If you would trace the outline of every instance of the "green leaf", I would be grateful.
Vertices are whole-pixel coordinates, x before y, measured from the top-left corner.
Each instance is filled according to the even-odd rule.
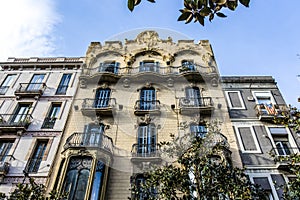
[[[128,0],[128,5],[127,5],[129,10],[131,11],[135,10],[134,9],[135,0]]]
[[[250,0],[239,0],[240,3],[246,7],[249,7]]]
[[[204,17],[202,15],[198,20],[201,25],[204,26]]]
[[[227,6],[230,10],[234,11],[238,5],[237,1],[227,1]]]
[[[220,12],[219,12],[215,14],[218,15],[216,16],[223,18],[228,17],[226,15]]]
[[[204,7],[204,8],[199,11],[201,12],[199,12],[201,16],[207,16],[211,13],[211,9],[207,7]]]
[[[186,20],[185,24],[186,23],[187,24],[191,22],[193,18],[193,13],[190,13],[190,14]]]
[[[149,2],[154,3],[155,3],[155,0],[148,0]]]
[[[135,0],[134,6],[138,5],[139,3],[140,5],[141,0]]]
[[[178,18],[177,21],[181,21],[188,20],[186,19],[190,16],[191,12],[185,12],[187,11],[183,12]]]
[[[214,14],[212,12],[209,16],[209,21],[212,21],[214,17]]]

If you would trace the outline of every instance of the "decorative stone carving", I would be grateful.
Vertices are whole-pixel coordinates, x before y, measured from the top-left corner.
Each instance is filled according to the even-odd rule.
[[[136,40],[138,44],[147,44],[148,47],[151,47],[155,45],[159,42],[161,41],[157,32],[153,31],[145,31],[141,33],[137,36]]]

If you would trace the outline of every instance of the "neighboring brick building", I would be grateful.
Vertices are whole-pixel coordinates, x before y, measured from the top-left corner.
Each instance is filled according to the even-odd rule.
[[[51,170],[64,128],[78,83],[78,76],[80,75],[83,62],[82,58],[35,58],[10,58],[5,62],[0,63],[1,68],[0,75],[0,192],[8,193],[12,191],[17,183],[28,182],[27,176],[33,177],[37,183],[46,184],[47,179],[50,175]]]

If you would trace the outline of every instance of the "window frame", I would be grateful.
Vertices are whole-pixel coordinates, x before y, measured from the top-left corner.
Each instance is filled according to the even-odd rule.
[[[53,102],[51,103],[46,116],[44,119],[43,123],[41,127],[43,129],[53,129],[55,125],[57,119],[59,119],[60,114],[61,116],[62,108],[62,103],[60,102]],[[57,108],[59,104],[59,111],[55,114],[54,118],[53,116],[51,116],[53,112],[55,106],[55,104]],[[48,121],[48,123],[51,122],[52,120],[53,126],[51,127],[46,127],[45,125]]]
[[[262,93],[269,94],[264,96],[269,97],[270,97],[270,103],[274,105],[276,104],[276,102],[273,95],[271,91],[270,90],[268,91],[252,91],[252,94],[254,98],[257,105],[262,104],[258,102],[258,98],[256,97],[260,97],[256,94],[258,93]],[[262,97],[265,95],[260,96]]]
[[[229,108],[232,110],[245,110],[246,108],[245,103],[241,94],[241,91],[235,90],[233,91],[225,91],[225,95],[228,102]],[[233,107],[229,94],[230,93],[237,93],[238,95],[239,100],[241,104],[241,107]]]
[[[254,182],[254,178],[267,178],[270,186],[271,188],[269,195],[270,198],[270,195],[272,195],[273,200],[277,199],[278,199],[278,197],[276,189],[273,183],[273,181],[271,177],[270,173],[256,173],[254,174],[252,173],[247,174],[249,175],[250,181],[255,184],[257,183]],[[272,199],[269,199],[271,200],[272,200]]]
[[[282,126],[267,126],[265,127],[267,132],[268,136],[270,139],[272,146],[273,149],[274,147],[277,156],[286,156],[295,153],[299,153],[299,150],[295,141],[295,140],[288,127]],[[273,137],[274,133],[273,135],[271,131],[270,132],[270,128],[282,128],[286,130],[287,139],[291,149],[290,152],[290,154],[280,155],[277,149],[276,143]],[[279,135],[286,135],[284,134],[276,134]]]
[[[156,152],[157,142],[157,128],[154,123],[149,123],[151,124],[139,124],[137,132],[137,153],[142,155],[145,156],[149,155]],[[145,131],[141,130],[144,129],[145,129]],[[141,128],[144,127],[146,128]],[[154,130],[153,132],[151,131]],[[142,136],[144,137],[141,137]],[[141,141],[143,142],[140,142]]]
[[[237,125],[239,126],[234,126],[237,138],[240,148],[241,152],[244,153],[262,153],[261,148],[259,144],[258,139],[255,133],[254,128],[252,125]],[[242,138],[240,134],[239,128],[250,128],[251,133],[256,149],[257,150],[245,150],[245,147],[244,147]]]
[[[45,158],[45,154],[46,156],[48,151],[49,145],[49,139],[37,139],[35,142],[34,147],[32,150],[31,154],[29,158],[25,167],[25,171],[28,173],[38,173],[40,167],[43,160],[44,162]],[[39,144],[41,144],[43,145],[42,149],[43,147],[42,153],[40,153],[38,147],[39,149]],[[33,163],[34,167],[31,167]],[[34,158],[37,157],[39,158]],[[36,166],[37,165],[39,166]]]
[[[72,73],[63,73],[63,75],[62,75],[59,83],[56,90],[55,95],[66,95],[72,78]],[[71,76],[68,79],[68,81],[66,85],[64,85],[65,80],[64,80],[64,76]],[[65,89],[61,89],[63,88],[65,87]],[[65,78],[66,80],[67,78],[67,77]]]
[[[13,85],[16,80],[17,74],[7,74],[3,80],[0,86],[0,95],[5,95],[8,89]],[[12,82],[9,84],[6,83],[4,86],[4,84],[8,79],[8,77],[12,77],[9,82]],[[5,91],[3,92],[2,93],[2,88],[5,87],[6,87]]]
[[[0,140],[0,144],[8,144],[9,142],[10,146],[5,148],[5,152],[0,151],[1,152],[0,155],[0,160],[1,162],[5,162],[9,156],[12,157],[12,155],[10,153],[14,146],[15,140],[15,138],[1,138]],[[0,145],[0,146],[2,150],[2,145]]]

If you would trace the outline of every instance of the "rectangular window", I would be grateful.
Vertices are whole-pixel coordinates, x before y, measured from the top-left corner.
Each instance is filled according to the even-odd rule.
[[[292,153],[292,149],[290,144],[289,141],[287,129],[284,127],[269,127],[269,130],[270,132],[275,145],[275,152],[279,155],[289,155]]]
[[[0,89],[0,95],[2,95],[6,93],[8,89],[12,84],[16,77],[16,74],[11,74],[7,75],[5,79],[2,83]]]
[[[37,173],[44,155],[48,141],[49,140],[40,140],[42,141],[37,141],[37,142],[32,155],[30,159],[28,161],[26,168],[26,172],[31,173]]]
[[[38,91],[42,88],[43,84],[42,82],[43,82],[45,75],[46,74],[34,74],[31,80],[26,89],[26,91]]]
[[[271,200],[275,199],[274,198],[273,194],[272,193],[272,189],[268,179],[268,177],[253,177],[253,179],[254,183],[258,185],[263,189],[265,190],[266,199]]]
[[[14,142],[13,140],[4,140],[0,141],[0,161],[2,162],[6,160],[6,159],[9,155],[10,150]]]
[[[62,78],[56,92],[56,94],[66,94],[67,89],[70,81],[71,77],[72,74],[63,74]]]
[[[55,122],[59,115],[61,107],[61,103],[52,103],[50,109],[46,118],[45,118],[43,123],[42,128],[53,129]]]
[[[14,115],[13,113],[11,120],[9,121],[14,124],[18,124],[18,125],[22,123],[26,123],[28,122],[29,124],[30,118],[29,113],[28,115],[31,105],[31,103],[20,103],[15,111]]]
[[[241,149],[242,152],[245,153],[261,153],[258,141],[255,133],[252,126],[247,126],[244,127],[235,127],[236,132],[237,136]]]
[[[202,124],[192,124],[191,123],[190,128],[191,133],[197,137],[205,138],[204,137],[206,136],[207,132],[206,126]]]
[[[229,108],[232,109],[245,109],[245,107],[242,96],[241,95],[240,91],[226,91],[225,93],[229,104]]]
[[[179,68],[179,72],[181,73],[182,72],[191,71],[195,71],[196,69],[195,70],[195,65],[193,61],[191,60],[183,60],[181,63],[181,68]]]
[[[259,92],[253,92],[254,96],[256,100],[256,104],[261,104],[266,105],[271,104],[275,104],[275,101],[271,92],[269,91],[263,91]]]

